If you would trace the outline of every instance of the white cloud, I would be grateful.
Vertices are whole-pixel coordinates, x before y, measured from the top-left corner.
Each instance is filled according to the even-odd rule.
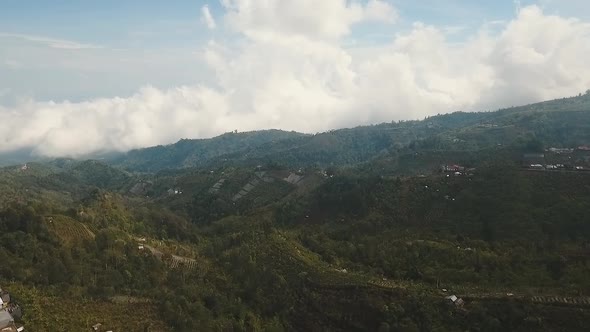
[[[381,0],[369,0],[365,10],[365,16],[367,20],[380,21],[382,22],[393,23],[398,19],[398,14],[394,7],[385,2]]]
[[[211,30],[216,28],[216,23],[207,5],[205,5],[201,8],[201,12],[202,20],[206,25]]]
[[[458,110],[484,110],[571,95],[590,88],[590,65],[585,61],[590,51],[590,25],[583,21],[544,14],[537,6],[523,7],[514,19],[503,24],[484,24],[463,43],[449,42],[446,29],[416,23],[409,32],[392,36],[391,43],[368,48],[345,48],[345,38],[357,22],[376,18],[371,12],[371,3],[364,5],[338,0],[265,1],[225,0],[225,21],[243,36],[238,44],[210,42],[202,59],[215,74],[214,84],[183,87],[165,90],[148,87],[128,98],[96,99],[81,103],[61,102],[25,102],[13,107],[0,109],[0,151],[34,146],[38,153],[49,155],[76,155],[103,150],[120,150],[172,142],[184,137],[208,137],[233,129],[245,130],[275,128],[312,132],[345,126],[415,118]]]
[[[34,147],[37,153],[50,156],[70,155],[75,156],[97,151],[110,150],[124,151],[136,147],[173,142],[180,137],[209,136],[217,133],[220,129],[216,123],[222,119],[220,115],[227,111],[225,99],[217,93],[205,87],[182,87],[165,91],[146,86],[133,96],[126,98],[97,99],[82,103],[60,102],[21,102],[16,109],[0,109],[0,151],[7,151],[27,147]]]
[[[295,1],[285,0],[267,0],[263,1],[243,0],[220,0],[227,11],[226,20],[231,27],[251,38],[278,35],[284,36],[301,35],[310,38],[335,39],[349,34],[353,24],[365,21],[382,21],[391,22],[395,20],[397,16],[395,9],[390,5],[380,0],[371,0],[364,6],[359,3],[345,0],[299,0]]]

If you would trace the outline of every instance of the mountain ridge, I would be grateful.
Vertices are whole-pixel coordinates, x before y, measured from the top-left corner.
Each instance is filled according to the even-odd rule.
[[[500,133],[501,130],[509,130],[508,126],[514,125],[515,131],[527,132],[530,137],[539,137],[554,145],[557,140],[545,136],[554,134],[546,131],[587,130],[584,126],[590,106],[590,93],[580,96],[557,99],[487,112],[457,112],[432,116],[421,120],[410,120],[338,129],[316,134],[309,134],[273,129],[239,133],[229,132],[212,138],[202,139],[184,139],[172,144],[136,149],[123,153],[106,153],[91,157],[134,172],[155,172],[167,169],[189,168],[193,167],[212,168],[220,167],[228,163],[239,163],[253,166],[277,162],[287,165],[326,167],[332,165],[352,165],[365,162],[419,142],[435,139],[467,141],[477,130],[491,132],[496,131],[495,135],[514,136],[505,142],[496,142],[503,144],[512,144],[518,139],[516,133]],[[0,165],[24,163],[31,152],[24,149],[13,153],[0,155]],[[557,118],[566,118],[565,114],[579,117],[574,121],[570,121],[558,128]],[[552,127],[543,132],[541,131],[543,118],[549,118]],[[531,122],[537,117],[538,128],[533,128],[527,121]],[[51,158],[32,158],[41,161],[51,160]],[[581,140],[573,140],[567,144],[581,143]]]
[[[539,105],[496,113],[454,113],[417,121],[382,124],[304,136],[269,131],[261,141],[253,132],[247,141],[235,133],[211,142],[182,141],[180,146],[159,147],[136,165],[175,166],[133,169],[105,160],[62,159],[0,169],[0,283],[8,286],[24,310],[23,323],[31,330],[84,330],[101,321],[105,329],[120,329],[131,324],[137,331],[154,326],[160,330],[307,331],[401,331],[510,330],[521,331],[588,330],[590,297],[588,241],[590,234],[587,212],[590,208],[590,147],[590,114],[586,98],[557,101],[541,110]],[[41,309],[58,298],[72,307],[86,307],[83,313],[59,308]],[[194,167],[184,163],[189,155],[207,156]],[[128,321],[122,313],[137,312],[137,317]]]

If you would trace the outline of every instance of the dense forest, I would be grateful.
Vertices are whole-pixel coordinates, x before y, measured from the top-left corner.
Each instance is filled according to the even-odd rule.
[[[590,329],[590,221],[590,171],[590,99],[588,95],[492,112],[447,114],[416,121],[383,124],[308,135],[276,131],[226,134],[211,140],[184,140],[174,145],[130,152],[105,161],[61,159],[0,168],[0,284],[24,310],[21,321],[29,331],[85,331],[100,322],[99,330],[158,331],[581,331]],[[539,162],[544,168],[531,168]]]

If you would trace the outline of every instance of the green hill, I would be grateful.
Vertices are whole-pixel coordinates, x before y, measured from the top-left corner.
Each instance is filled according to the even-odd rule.
[[[307,136],[276,131],[225,135],[211,140],[184,141],[172,146],[136,151],[114,163],[63,159],[0,169],[0,285],[9,287],[16,302],[23,305],[25,326],[37,331],[84,330],[101,321],[105,329],[205,331],[578,331],[590,329],[590,226],[587,216],[590,206],[590,173],[579,167],[590,167],[590,152],[575,147],[589,145],[588,97],[579,97],[486,113],[456,113],[415,121],[354,128]],[[531,169],[527,157],[544,164],[564,164],[561,168]],[[461,171],[442,171],[441,165],[461,165]],[[448,295],[456,295],[464,302],[450,303]]]
[[[145,149],[133,150],[124,155],[115,158],[112,162],[117,165],[133,170],[143,172],[156,171],[166,169],[182,168],[203,166],[211,159],[225,154],[229,154],[246,149],[246,148],[280,140],[291,139],[304,136],[303,134],[292,132],[288,132],[277,130],[265,130],[242,133],[229,133],[210,139],[203,139],[193,140],[185,139],[171,145],[165,146],[158,146]]]
[[[212,169],[234,165],[253,167],[258,165],[292,167],[319,167],[353,165],[388,156],[406,148],[424,150],[442,150],[477,151],[498,146],[522,146],[534,140],[548,146],[576,146],[586,144],[590,141],[590,94],[495,111],[471,113],[458,112],[430,117],[420,121],[406,121],[336,130],[310,135],[277,131],[266,131],[237,134],[230,133],[208,140],[182,140],[176,144],[132,151],[114,161],[114,165],[120,165],[128,169],[141,172],[190,167],[199,167]]]

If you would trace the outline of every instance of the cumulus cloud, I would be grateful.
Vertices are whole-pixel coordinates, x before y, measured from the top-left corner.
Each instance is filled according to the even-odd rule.
[[[201,12],[202,20],[206,25],[211,30],[216,28],[216,22],[211,13],[208,6],[204,5],[201,9]]]
[[[365,11],[365,16],[367,20],[380,21],[384,22],[393,23],[397,20],[398,14],[394,7],[385,2],[381,0],[370,0],[367,5]]]
[[[364,7],[361,3],[344,0],[300,0],[296,1],[278,0],[257,1],[247,0],[220,0],[227,11],[226,20],[235,30],[251,38],[270,35],[291,36],[297,35],[320,39],[335,39],[346,35],[350,33],[352,25],[365,21],[382,21],[391,22],[395,20],[397,16],[395,9],[387,3],[381,0],[370,0]]]
[[[228,112],[224,96],[205,87],[182,87],[165,91],[150,87],[143,88],[133,96],[126,98],[103,98],[80,103],[60,102],[62,103],[29,101],[21,103],[16,109],[0,109],[0,151],[7,151],[30,147],[35,147],[35,152],[43,155],[54,156],[77,156],[94,152],[114,150],[123,151],[142,146],[147,146],[173,142],[180,137],[209,136],[219,133],[223,114]]]
[[[0,108],[0,152],[33,146],[38,153],[51,156],[77,155],[106,150],[124,151],[133,148],[173,142],[184,137],[210,137],[233,129],[246,130],[274,128],[312,132],[334,128],[402,119],[410,119],[459,110],[484,110],[571,95],[590,88],[590,67],[585,59],[590,52],[590,23],[546,14],[537,6],[523,7],[515,18],[499,26],[486,24],[461,43],[448,41],[446,29],[417,23],[406,33],[394,35],[389,43],[368,48],[349,49],[343,46],[354,25],[369,20],[387,23],[396,19],[396,10],[383,2],[374,0],[362,4],[341,0],[262,1],[224,0],[225,23],[243,38],[238,44],[211,41],[207,46],[202,59],[215,74],[214,84],[182,87],[166,90],[147,87],[127,98],[97,99],[81,103],[28,101],[13,107]]]

